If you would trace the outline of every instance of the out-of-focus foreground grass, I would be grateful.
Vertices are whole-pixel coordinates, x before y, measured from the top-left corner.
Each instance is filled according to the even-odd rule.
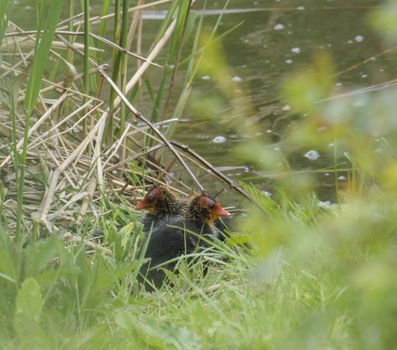
[[[394,115],[397,105],[397,90],[393,88],[333,99],[333,67],[331,58],[323,54],[315,57],[312,67],[291,77],[283,86],[284,98],[295,112],[306,116],[297,118],[296,127],[284,133],[280,151],[273,154],[260,141],[253,141],[236,149],[235,155],[265,169],[276,168],[285,175],[279,178],[274,195],[270,198],[246,185],[262,208],[252,208],[239,229],[239,238],[219,247],[209,258],[212,262],[207,277],[201,278],[199,272],[185,269],[177,276],[173,276],[175,287],[165,287],[153,293],[141,291],[135,282],[139,253],[136,233],[139,229],[136,217],[127,207],[113,207],[105,201],[102,205],[104,231],[113,253],[110,257],[100,250],[87,256],[85,246],[66,247],[56,236],[29,244],[25,249],[15,245],[6,231],[0,231],[0,348],[6,349],[232,349],[393,349],[397,343],[397,248],[396,244],[397,212],[397,123]],[[309,174],[288,174],[287,155],[297,150],[309,147],[324,152],[330,152],[335,159],[334,174],[338,173],[338,160],[344,157],[351,163],[347,188],[337,188],[339,201],[334,205],[320,202],[313,193],[314,182]],[[224,67],[217,43],[207,38],[200,70],[211,74],[220,85],[230,72]],[[386,30],[395,34],[386,40],[397,39],[397,31],[393,24],[397,23],[396,1],[371,17],[381,33]],[[240,105],[232,89],[223,89],[221,98],[230,102],[233,108],[241,109],[242,119],[233,121],[234,127],[247,133],[256,134],[256,126],[244,124],[246,104]],[[92,224],[88,218],[78,231],[83,237]],[[120,231],[113,223],[115,218],[122,216],[126,224]],[[197,105],[192,99],[192,110],[197,111]],[[380,27],[385,23],[391,24],[387,29]]]

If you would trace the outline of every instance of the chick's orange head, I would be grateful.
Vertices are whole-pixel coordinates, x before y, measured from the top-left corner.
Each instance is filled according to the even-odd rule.
[[[161,195],[161,189],[156,187],[152,187],[149,191],[144,198],[136,203],[135,209],[140,210],[144,209],[149,210],[149,211],[154,210],[156,201],[160,199]]]
[[[224,216],[230,216],[230,213],[226,210],[217,202],[205,195],[201,195],[199,199],[200,205],[203,207],[208,208],[208,210],[212,217],[216,218]]]

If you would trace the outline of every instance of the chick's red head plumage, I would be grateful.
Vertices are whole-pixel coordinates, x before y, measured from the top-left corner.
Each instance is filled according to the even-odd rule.
[[[204,193],[202,193],[193,198],[191,202],[188,214],[189,217],[194,220],[199,220],[204,222],[211,223],[215,222],[219,217],[225,216],[229,216],[231,214],[226,210],[217,202]]]
[[[143,199],[137,202],[135,209],[142,210],[142,209],[146,210],[150,213],[154,214],[161,213],[171,213],[175,211],[176,207],[177,201],[174,195],[170,192],[166,188],[157,186],[152,186],[147,193]]]
[[[150,188],[148,192],[143,199],[139,200],[136,204],[135,209],[141,210],[144,209],[149,211],[150,212],[156,209],[156,202],[160,200],[161,198],[161,189],[158,187],[154,186]]]

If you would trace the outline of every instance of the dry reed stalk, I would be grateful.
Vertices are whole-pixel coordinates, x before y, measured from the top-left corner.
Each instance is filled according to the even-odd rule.
[[[114,48],[140,61],[139,67],[126,83],[124,89],[120,89],[106,73],[108,65],[96,63],[95,57],[90,58],[90,64],[94,67],[88,70],[88,74],[99,79],[94,96],[82,93],[80,81],[84,75],[78,71],[78,66],[66,61],[56,50],[70,47],[70,43],[61,36],[70,35],[80,36],[81,32],[65,31],[58,26],[59,45],[52,46],[52,59],[65,67],[65,75],[62,80],[58,74],[56,83],[49,76],[44,77],[29,135],[28,160],[30,174],[43,177],[47,181],[38,183],[29,175],[26,180],[26,199],[24,225],[29,229],[31,219],[44,225],[51,233],[63,222],[74,221],[76,211],[82,217],[90,210],[95,213],[95,203],[105,192],[105,182],[112,191],[131,196],[142,195],[143,186],[119,179],[126,170],[135,173],[126,167],[126,163],[144,160],[150,169],[149,173],[135,172],[136,178],[149,182],[165,184],[165,175],[175,183],[174,190],[182,195],[191,192],[190,185],[169,173],[177,159],[198,188],[203,189],[190,166],[209,170],[217,176],[210,164],[198,160],[196,156],[170,142],[160,130],[174,122],[175,118],[152,123],[147,120],[127,98],[129,94],[150,67],[157,65],[156,69],[162,66],[154,63],[166,45],[175,29],[177,19],[173,19],[163,35],[152,48],[147,57],[138,57],[130,51],[132,37],[124,48],[106,39],[98,38],[93,34],[93,38],[105,44],[105,48]],[[11,33],[6,33],[4,40],[9,48],[15,48],[15,58],[12,63],[6,60],[0,65],[1,76],[8,77],[18,75],[19,84],[16,89],[17,115],[16,135],[21,135],[23,123],[23,109],[21,105],[25,91],[26,72],[30,63],[32,51],[26,52],[21,44],[35,41],[34,32],[27,32],[15,26]],[[116,123],[120,123],[120,109],[122,104],[138,119],[144,123],[127,122],[124,129],[107,150],[103,146],[103,136],[110,111],[101,95],[105,80],[116,93],[116,97],[112,112]],[[139,35],[140,17],[139,10],[170,1],[166,0],[135,6],[133,20],[127,32]],[[7,171],[11,167],[10,156],[7,152],[7,145],[0,145],[0,168]],[[169,164],[164,165],[154,158],[153,153],[164,147],[170,154]],[[82,136],[82,126],[85,118],[90,118],[90,127],[86,136]],[[145,137],[150,137],[154,144],[150,147],[143,150],[143,141]],[[0,128],[1,133],[12,132],[11,123],[9,122]],[[83,47],[74,43],[70,48],[79,56]],[[12,201],[5,201],[10,206],[5,210],[12,210]],[[230,185],[230,182],[219,176],[220,179]],[[10,178],[6,186],[16,180]],[[94,23],[99,17],[91,19]],[[9,191],[13,196],[15,191]]]
[[[82,237],[73,234],[69,232],[67,232],[63,234],[63,239],[68,242],[75,242],[82,243],[88,247],[94,249],[94,250],[98,250],[106,254],[111,256],[113,252],[109,249],[100,245],[82,238]]]
[[[79,153],[83,152],[89,142],[93,137],[93,130],[103,130],[107,118],[109,114],[109,109],[103,113],[95,127],[87,136],[74,152],[55,170],[43,199],[38,219],[42,222],[46,222],[46,216],[50,208],[55,192],[57,182],[61,174]],[[132,113],[133,113],[151,127],[164,142],[173,150],[173,147],[165,137],[131,105],[125,96],[101,68],[94,63],[100,73],[108,82],[116,92],[118,96],[115,101],[114,107],[118,106],[122,99]],[[162,37],[152,50],[147,59],[147,61],[152,61],[158,54],[164,46],[170,37],[175,27],[176,20],[173,21]],[[140,76],[144,74],[144,73],[150,65],[145,61],[140,68],[135,74],[126,86],[126,92],[130,91]],[[201,185],[176,151],[174,150],[175,155],[185,167],[200,188],[203,189]],[[102,179],[102,168],[98,168],[98,177]],[[102,140],[102,136],[97,139],[97,144]]]
[[[49,110],[41,116],[37,122],[31,127],[28,133],[28,138],[32,137],[31,136],[48,117],[50,117],[51,113],[57,108],[61,105],[67,96],[66,92],[57,100],[55,104],[53,104]],[[11,159],[11,156],[7,156],[0,165],[0,169],[1,168]],[[23,138],[18,141],[16,148],[18,152],[22,146],[23,142]]]
[[[132,106],[125,96],[114,83],[100,67],[97,67],[100,73],[108,82],[116,92],[118,96],[115,100],[113,108],[119,105],[122,100],[132,113],[147,124],[171,150],[181,163],[200,189],[203,190],[203,188],[199,182],[183,160],[170,143],[159,130],[158,130]],[[61,173],[68,166],[71,161],[70,156],[56,171],[54,176],[51,179],[49,188],[44,197],[40,211],[39,220],[44,221],[47,214],[53,198],[57,182]],[[146,61],[153,61],[170,37],[176,25],[176,20],[173,21],[157,44],[149,55]],[[126,92],[130,91],[135,84],[144,73],[149,66],[149,62],[144,62],[126,86]],[[102,139],[105,122],[110,112],[107,109],[102,115],[96,127],[100,132],[98,133],[97,144],[98,145]],[[103,184],[102,167],[97,166],[98,172],[98,177],[101,187]],[[83,148],[83,142],[79,147],[79,152],[73,152],[71,155],[72,158],[80,152],[83,152],[87,144],[85,141]],[[85,139],[92,138],[92,131]],[[98,156],[98,151],[96,153]]]
[[[216,177],[220,179],[227,184],[231,188],[237,191],[247,199],[254,204],[257,204],[256,200],[247,192],[242,188],[236,184],[229,178],[225,175],[216,169],[206,160],[191,149],[186,145],[173,141],[171,141],[172,144],[190,155],[197,160],[203,165],[204,165],[205,169],[210,170]]]
[[[120,47],[120,46],[108,39],[99,36],[93,33],[89,33],[90,37],[110,47],[137,59],[159,68],[163,68],[163,66],[154,62],[149,61],[144,57],[139,54],[132,52],[125,48]],[[53,41],[53,49],[66,49],[71,48],[75,50],[84,50],[84,45],[77,43],[75,43],[69,47],[62,41]],[[37,31],[19,31],[21,32],[7,33],[4,37],[11,37],[22,36],[31,35],[29,36],[37,35]],[[62,31],[56,31],[55,34],[71,36],[84,36],[84,32]],[[35,42],[35,37],[29,38],[22,38],[19,42],[23,42],[28,39]],[[94,48],[96,47],[90,47],[90,50],[98,52],[102,52],[105,50]],[[71,64],[62,57],[55,52],[52,53],[58,56],[59,59],[64,60],[66,64]],[[29,46],[30,50],[35,46],[31,43]],[[9,46],[14,46],[15,44],[10,43]],[[1,47],[2,50],[8,47]],[[21,48],[18,44],[18,48],[21,49]],[[26,44],[23,48],[28,46]]]
[[[160,5],[171,2],[173,0],[160,0],[149,3],[133,7],[128,10],[129,13],[142,10],[159,5]],[[114,17],[116,15],[113,13],[103,16],[95,16],[90,18],[90,23],[93,24],[105,19],[109,19]],[[83,13],[81,13],[76,15],[65,20],[65,22],[68,22],[75,19],[83,17]],[[74,27],[83,25],[83,21],[73,23]],[[59,27],[58,26],[58,30],[61,30],[69,28],[66,24],[65,26]],[[64,24],[61,21],[59,25],[60,25]]]
[[[149,126],[157,135],[164,143],[170,150],[182,165],[201,191],[205,189],[203,187],[179,154],[175,149],[168,139],[148,120],[139,112],[134,108],[127,98],[119,89],[115,83],[103,72],[101,73],[111,86],[116,92],[118,96],[125,104],[132,113],[139,119]]]

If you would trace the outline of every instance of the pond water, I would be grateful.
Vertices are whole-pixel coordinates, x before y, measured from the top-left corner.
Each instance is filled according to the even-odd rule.
[[[260,127],[264,136],[277,147],[279,140],[274,131],[276,122],[288,114],[288,106],[278,101],[280,83],[292,72],[308,65],[316,51],[326,50],[333,56],[338,72],[345,72],[338,75],[337,87],[346,91],[390,80],[396,75],[396,51],[391,51],[379,56],[386,48],[368,24],[368,12],[383,2],[378,0],[231,0],[221,22],[220,32],[226,32],[241,23],[222,40],[228,63],[233,70],[234,82],[241,82],[248,96],[255,112],[252,117]],[[271,177],[248,164],[241,164],[230,155],[234,145],[245,141],[245,136],[229,128],[227,119],[195,120],[187,109],[182,119],[190,123],[181,123],[175,130],[174,138],[187,144],[232,178],[252,182],[264,190],[271,191]],[[292,169],[298,171],[302,170],[325,169],[331,162],[315,150],[306,149],[291,160]],[[151,10],[145,11],[145,37],[149,46],[164,14],[160,9],[155,11]],[[198,14],[205,16],[205,24],[211,27],[216,21],[220,11],[225,6],[225,1],[207,1],[208,8]],[[199,76],[193,83],[193,90],[203,91],[207,94],[216,93],[218,88],[209,76]],[[333,199],[333,178],[325,171],[320,174],[320,182],[324,185],[320,192],[322,199]],[[24,23],[23,27],[27,29],[26,13],[32,1],[19,0],[14,15],[17,22]],[[203,177],[205,186],[211,188],[210,177]],[[101,2],[95,2],[93,12],[100,8]],[[235,198],[232,193],[224,195],[229,201]],[[363,61],[378,54],[375,59],[362,64]],[[203,1],[197,1],[197,8],[201,8]],[[229,119],[235,117],[230,109]],[[228,110],[221,110],[223,116]]]
[[[390,80],[396,76],[396,50],[379,56],[363,65],[363,61],[381,53],[387,49],[368,23],[368,13],[383,2],[375,0],[275,0],[271,1],[245,0],[233,0],[228,7],[229,12],[222,19],[221,32],[226,32],[239,23],[242,24],[225,37],[223,44],[228,62],[233,69],[235,77],[248,89],[248,93],[255,112],[254,118],[261,127],[263,134],[271,135],[275,130],[280,119],[287,120],[283,127],[288,127],[288,106],[280,102],[271,103],[279,98],[280,83],[291,73],[308,65],[312,60],[314,53],[325,50],[332,55],[338,72],[337,87],[341,91],[349,91]],[[244,142],[244,136],[227,129],[227,121],[214,119],[195,124],[195,129],[179,129],[184,131],[176,133],[176,137],[194,148],[231,177],[254,183],[263,190],[271,191],[271,174],[265,173],[247,164],[237,164],[229,154],[235,144]],[[291,168],[296,171],[322,170],[332,165],[332,160],[319,154],[316,150],[307,149],[291,158]],[[333,174],[323,170],[317,175],[321,184],[318,192],[323,200],[335,200],[335,195]],[[217,88],[209,77],[198,77],[193,88],[204,89],[208,94],[215,93]],[[225,1],[213,1],[211,8],[221,9]],[[279,139],[274,135],[270,139],[277,148]],[[344,182],[346,177],[339,173],[338,181]],[[217,20],[208,15],[207,23]],[[232,108],[230,117],[234,118]],[[356,68],[346,71],[356,65]]]

